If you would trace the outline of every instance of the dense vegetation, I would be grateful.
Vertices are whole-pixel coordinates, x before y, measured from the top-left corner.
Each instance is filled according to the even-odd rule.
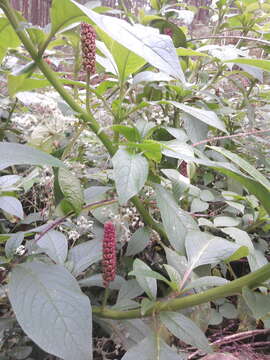
[[[51,24],[45,28],[31,25],[10,4],[9,0],[0,0],[0,211],[0,338],[1,360],[18,359],[62,359],[69,360],[110,359],[145,360],[217,359],[224,351],[254,359],[267,353],[270,305],[269,287],[270,267],[268,263],[270,218],[269,144],[270,124],[269,112],[270,100],[269,72],[270,30],[269,24],[270,0],[213,1],[207,10],[209,15],[208,25],[197,26],[194,18],[199,9],[180,1],[175,4],[165,0],[152,0],[150,5],[134,14],[127,9],[123,0],[118,10],[103,6],[95,1],[82,5],[73,0],[53,0],[50,14]],[[241,351],[233,344],[242,340]]]

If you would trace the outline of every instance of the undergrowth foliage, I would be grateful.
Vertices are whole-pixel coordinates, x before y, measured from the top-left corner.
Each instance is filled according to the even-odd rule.
[[[270,1],[212,1],[209,10],[209,24],[198,30],[192,22],[197,9],[182,2],[172,5],[165,0],[151,2],[151,8],[141,9],[136,17],[124,6],[116,12],[95,2],[82,5],[73,0],[53,0],[51,8],[51,25],[44,29],[31,25],[11,7],[9,0],[0,0],[0,82],[5,90],[0,98],[0,187],[1,301],[0,336],[1,359],[18,359],[45,358],[45,352],[64,360],[102,358],[143,359],[192,359],[223,350],[205,334],[224,321],[235,318],[234,329],[251,330],[258,324],[269,329],[270,298],[268,292],[270,269],[267,258],[270,222],[269,146],[266,137],[270,132],[268,111],[270,99],[269,79],[270,61],[266,59],[270,48],[269,16]],[[109,351],[99,342],[107,337],[111,340]]]

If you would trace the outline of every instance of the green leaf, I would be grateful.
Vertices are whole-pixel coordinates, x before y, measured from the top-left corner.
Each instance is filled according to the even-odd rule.
[[[174,106],[180,109],[186,113],[192,116],[198,120],[203,122],[226,133],[227,133],[227,131],[223,121],[218,118],[215,112],[207,110],[197,108],[173,101],[167,101],[165,102],[171,104]]]
[[[23,219],[24,215],[22,205],[20,201],[16,198],[12,196],[0,196],[0,209],[6,212],[11,215],[15,216],[21,219]]]
[[[133,270],[136,277],[136,279],[140,286],[146,293],[150,299],[154,300],[156,299],[157,291],[157,284],[156,279],[148,276],[142,275],[136,275],[137,272],[144,271],[151,272],[152,274],[152,270],[142,261],[136,258],[133,264]]]
[[[137,254],[143,251],[150,242],[150,232],[148,228],[146,227],[142,227],[138,229],[137,229],[135,233],[131,236],[130,240],[129,240],[125,256],[132,256]]]
[[[170,21],[163,19],[155,19],[151,21],[150,26],[154,27],[159,29],[161,33],[165,34],[165,29],[170,29],[172,33],[172,38],[174,45],[176,48],[181,47],[186,47],[186,38],[185,33],[181,30],[182,29]]]
[[[8,87],[9,95],[13,97],[16,93],[24,91],[29,91],[34,89],[45,88],[43,87],[51,86],[50,82],[46,79],[36,79],[27,77],[27,74],[24,74],[16,76],[14,75],[9,75],[8,78]]]
[[[130,198],[138,193],[142,188],[147,178],[148,174],[148,162],[142,155],[138,154],[132,154],[121,147],[116,153],[112,159],[113,165],[113,174],[116,185],[116,189],[119,197],[119,201],[121,205],[125,204]]]
[[[60,264],[64,264],[65,261],[67,256],[68,248],[68,243],[65,235],[62,233],[58,231],[54,230],[50,230],[44,235],[41,238],[37,243],[37,244],[55,263]]]
[[[17,232],[19,233],[12,234],[7,241],[5,245],[5,253],[8,258],[9,258],[13,257],[16,252],[17,248],[21,245],[24,239],[24,233],[22,232]]]
[[[270,60],[253,59],[243,58],[235,58],[237,59],[232,59],[225,61],[226,63],[230,62],[238,64],[244,64],[256,67],[264,70],[270,72]]]
[[[244,287],[242,291],[242,294],[245,301],[248,306],[252,312],[254,317],[257,319],[263,318],[265,316],[269,314],[270,310],[270,298],[269,294],[266,295],[253,291],[246,287]]]
[[[246,171],[249,176],[253,177],[253,179],[259,182],[264,186],[270,191],[270,183],[268,179],[254,167],[245,160],[236,154],[231,152],[230,151],[220,147],[212,146],[210,148],[220,153],[229,159],[235,164],[239,166],[242,170]]]
[[[57,0],[53,0],[53,1],[50,13],[51,19],[51,34],[53,35],[61,30],[65,28],[69,25],[82,21],[84,21],[87,19],[85,15],[78,9],[78,7],[68,0],[61,0],[61,3]]]
[[[97,27],[97,32],[101,39],[105,44],[108,49],[112,55],[117,66],[118,72],[118,77],[120,82],[122,83],[132,74],[139,70],[147,61],[141,57],[137,55],[132,51],[123,46],[119,43],[111,38],[110,36],[103,31]]]
[[[173,78],[166,74],[161,72],[146,71],[142,71],[135,75],[133,79],[133,85],[135,85],[141,82],[154,82],[165,81],[169,81],[173,80]]]
[[[202,265],[217,263],[228,258],[232,255],[238,250],[240,246],[234,243],[213,235],[209,233],[198,231],[191,231],[187,234],[185,243],[186,247],[186,251],[188,259],[188,266],[190,270]]]
[[[9,297],[13,310],[20,325],[26,334],[41,348],[49,353],[66,360],[88,360],[92,359],[92,347],[91,343],[92,329],[92,322],[91,309],[89,298],[82,293],[77,282],[69,272],[63,267],[59,265],[51,265],[38,262],[32,262],[18,265],[12,270],[9,286]]]
[[[17,165],[22,165],[26,164],[33,165],[47,165],[57,167],[65,167],[64,163],[50,155],[29,146],[15,143],[0,142],[0,152],[1,156],[0,161],[0,170],[10,166]]]
[[[0,17],[0,61],[3,61],[2,60],[5,55],[8,48],[14,48],[19,47],[21,43],[19,38],[10,23],[8,19],[4,17]]]
[[[168,264],[172,267],[180,274],[181,278],[183,277],[187,269],[188,264],[187,261],[186,257],[180,255],[176,252],[167,247],[165,247],[165,251]]]
[[[215,227],[227,227],[238,226],[240,223],[240,219],[235,217],[235,218],[227,216],[218,216],[216,217],[215,217],[213,222]]]
[[[129,126],[123,125],[113,125],[112,128],[114,131],[119,133],[122,135],[124,135],[127,140],[132,141],[139,141],[140,139],[140,135],[137,129],[137,128]]]
[[[73,273],[75,277],[85,270],[90,266],[95,263],[102,259],[102,241],[98,239],[94,239],[96,240],[91,240],[78,245],[71,248],[68,254],[68,260],[72,262],[73,266]]]
[[[185,237],[188,230],[197,230],[198,228],[197,224],[191,216],[180,208],[173,198],[171,193],[167,192],[162,186],[156,185],[155,187],[157,200],[157,204],[160,210],[161,214],[162,222],[169,239],[170,243],[173,247],[176,250],[183,254],[185,253]]]
[[[75,176],[68,170],[64,168],[60,168],[59,171],[58,176],[58,180],[60,188],[64,196],[65,200],[69,202],[77,215],[79,214],[82,208],[84,201],[83,191],[80,183],[79,179]]]
[[[80,286],[83,287],[91,287],[95,286],[104,287],[103,274],[95,274],[78,281]],[[120,276],[116,275],[115,279],[109,283],[108,287],[111,289],[118,290],[126,283],[126,280]]]
[[[138,24],[132,25],[125,21],[114,17],[100,15],[82,5],[70,0],[74,4],[98,26],[113,39],[120,44],[144,59],[152,65],[156,67],[160,70],[170,75],[184,83],[185,81],[184,75],[182,70],[172,41],[170,37],[159,34],[158,30],[156,29]]]
[[[130,272],[129,273],[128,275],[131,276],[142,276],[151,278],[162,281],[168,284],[169,284],[169,282],[164,276],[157,272],[150,269],[151,270],[139,269],[137,267],[137,269]]]
[[[210,346],[206,337],[199,327],[191,320],[183,315],[179,313],[169,311],[167,312],[162,312],[160,315],[161,322],[171,331],[173,335],[188,344],[192,345],[197,348],[207,353],[211,353],[213,352]]]

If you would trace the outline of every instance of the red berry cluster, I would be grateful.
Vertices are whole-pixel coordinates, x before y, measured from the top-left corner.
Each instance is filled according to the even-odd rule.
[[[105,287],[108,287],[109,283],[115,279],[116,269],[116,233],[114,224],[110,221],[109,221],[104,224],[103,250],[103,259],[102,263],[103,267],[103,283]]]
[[[81,38],[82,50],[82,54],[83,62],[82,60],[84,70],[88,72],[89,73],[94,74],[96,70],[95,66],[96,58],[96,34],[94,28],[89,24],[85,23],[81,23]]]

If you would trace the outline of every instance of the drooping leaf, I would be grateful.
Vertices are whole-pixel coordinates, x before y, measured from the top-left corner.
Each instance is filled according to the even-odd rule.
[[[134,76],[133,80],[133,84],[135,85],[141,82],[150,82],[169,81],[173,80],[173,78],[166,74],[161,72],[143,71],[144,72],[140,72]]]
[[[157,284],[156,279],[143,275],[136,275],[136,280],[144,291],[145,291],[149,298],[153,300],[156,298],[157,292]],[[144,262],[139,259],[135,259],[134,263],[133,264],[133,270],[135,275],[137,271],[143,270],[147,271],[151,271],[150,267],[144,263]]]
[[[12,270],[9,286],[9,298],[17,319],[24,332],[39,346],[44,350],[54,355],[67,360],[88,360],[92,359],[92,347],[91,343],[92,329],[92,322],[91,309],[89,298],[82,293],[76,281],[70,273],[63,267],[59,265],[51,265],[38,262],[32,262],[18,265]]]
[[[249,176],[253,177],[253,179],[259,182],[264,186],[270,191],[270,181],[260,172],[253,166],[248,162],[242,158],[238,155],[229,151],[229,150],[220,147],[212,146],[210,148],[220,153],[229,159],[243,170],[246,171]]]
[[[54,230],[50,230],[44,235],[41,238],[37,243],[38,246],[53,260],[58,264],[64,264],[65,261],[67,256],[68,248],[68,243],[65,235],[62,233],[58,231]]]
[[[0,209],[6,212],[11,215],[15,216],[21,219],[23,219],[24,215],[22,205],[20,201],[16,198],[12,196],[0,196]]]
[[[207,353],[213,352],[210,346],[206,337],[199,327],[191,320],[185,316],[179,313],[173,312],[167,311],[169,312],[163,312],[160,314],[160,318],[163,324],[172,332],[174,336],[178,337],[181,340],[188,344],[190,344],[203,351]]]
[[[194,288],[194,289],[198,288],[207,287],[220,286],[224,285],[229,282],[229,281],[221,277],[213,276],[206,276],[193,280],[186,284],[185,289],[190,289]]]
[[[156,191],[157,203],[161,213],[162,221],[170,242],[174,249],[178,251],[182,254],[186,253],[185,252],[185,237],[188,230],[197,230],[198,228],[197,224],[191,216],[180,208],[173,198],[171,194],[165,190],[162,186],[157,185],[155,188]]]
[[[102,257],[102,241],[98,239],[94,240],[91,240],[84,243],[78,245],[70,249],[68,256],[68,260],[72,261],[73,265],[73,274],[76,276],[86,269],[94,263],[100,261]]]
[[[227,133],[226,127],[225,126],[222,120],[219,119],[214,111],[212,111],[201,109],[191,106],[176,102],[177,101],[168,101],[168,103],[169,103],[185,112],[186,113],[190,115],[194,118],[207,124],[224,132]]]
[[[132,154],[124,149],[120,148],[116,153],[112,159],[113,165],[113,170],[114,178],[116,185],[116,189],[119,197],[119,201],[121,205],[125,204],[131,197],[135,195],[140,191],[144,184],[147,178],[148,174],[148,163],[146,159],[140,154]]]
[[[185,245],[186,245],[186,251],[188,259],[188,265],[189,269],[193,269],[199,266],[207,264],[211,264],[219,262],[228,258],[234,254],[241,246],[234,243],[219,237],[217,237],[209,233],[197,231],[191,231],[187,233]]]
[[[65,167],[64,163],[50,155],[29,146],[15,143],[0,142],[0,152],[1,156],[0,161],[0,170],[10,166],[27,164],[32,165],[48,165],[58,167]]]
[[[184,256],[179,255],[176,251],[174,251],[168,247],[165,247],[165,251],[168,264],[174,268],[180,275],[182,277],[183,277],[187,269],[188,264],[187,261],[186,257]]]
[[[147,61],[152,65],[164,72],[185,83],[185,79],[172,41],[170,37],[158,33],[160,32],[156,29],[138,24],[132,25],[125,21],[114,17],[100,15],[82,5],[70,0],[74,4],[98,26],[113,39],[123,46],[130,50]]]
[[[60,188],[64,196],[65,200],[67,200],[71,205],[74,209],[76,214],[79,214],[82,208],[82,206],[84,202],[83,192],[79,179],[75,176],[68,170],[64,168],[60,168],[58,174],[58,180]]]
[[[21,178],[21,176],[15,175],[5,175],[0,177],[0,190],[3,191],[9,191],[13,190],[12,185],[16,184]]]

